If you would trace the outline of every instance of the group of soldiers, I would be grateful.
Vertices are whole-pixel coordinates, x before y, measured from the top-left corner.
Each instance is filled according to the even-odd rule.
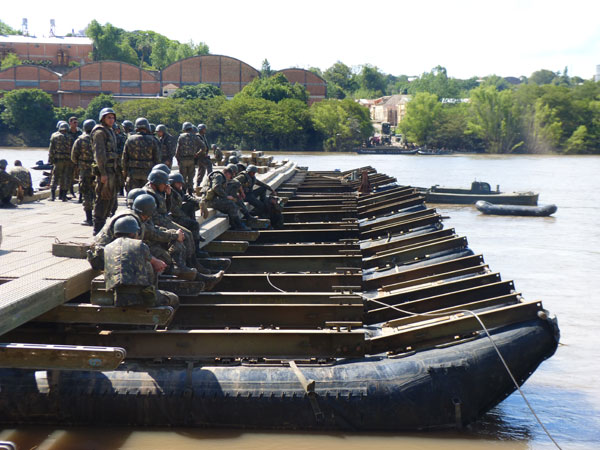
[[[30,171],[23,166],[20,160],[14,161],[14,167],[7,171],[8,163],[4,158],[0,162],[0,208],[13,208],[17,207],[11,201],[12,196],[16,196],[18,201],[22,201],[24,197],[33,195],[33,187]]]

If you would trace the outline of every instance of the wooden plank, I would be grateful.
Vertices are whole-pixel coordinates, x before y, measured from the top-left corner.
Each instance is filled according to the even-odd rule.
[[[248,249],[249,245],[249,241],[236,241],[214,240],[209,243],[203,247],[205,251],[213,253],[244,253]]]
[[[201,236],[206,240],[200,243],[198,247],[202,248],[208,244],[211,241],[222,235],[229,229],[229,223],[228,218],[221,213],[217,213],[213,218],[202,223],[200,228],[200,232]]]
[[[126,348],[128,359],[147,359],[164,358],[188,360],[192,359],[237,358],[241,357],[283,359],[357,357],[365,356],[364,332],[360,330],[345,331],[317,330],[167,330],[147,331],[143,330],[60,333],[43,330],[19,329],[10,333],[7,338],[15,342],[76,345],[114,347]]]
[[[80,259],[87,259],[87,252],[91,245],[82,243],[67,243],[59,242],[52,244],[52,255],[59,257],[66,257]]]
[[[250,231],[246,231],[228,230],[219,235],[219,239],[225,241],[229,240],[230,241],[245,241],[252,242],[256,241],[259,237],[261,232],[256,230]]]
[[[399,331],[371,339],[369,343],[371,352],[375,354],[388,351],[404,351],[427,347],[438,344],[444,341],[453,341],[456,336],[461,337],[470,335],[481,330],[481,326],[477,320],[469,314],[458,314],[450,316],[446,320],[429,325],[414,327],[404,331]],[[492,329],[517,323],[536,319],[539,312],[542,308],[540,302],[525,302],[479,313],[480,318],[488,329]]]
[[[75,370],[100,371],[115,370],[121,363],[127,354],[123,348],[113,347],[97,347],[85,346],[31,344],[11,343],[9,344],[0,344],[0,368],[12,368],[46,370]]]
[[[79,304],[67,304],[61,305],[34,319],[35,322],[72,323],[109,324],[144,325],[157,326],[165,326],[169,324],[173,318],[175,310],[171,306],[151,307],[130,307],[98,306],[90,304],[83,303]]]

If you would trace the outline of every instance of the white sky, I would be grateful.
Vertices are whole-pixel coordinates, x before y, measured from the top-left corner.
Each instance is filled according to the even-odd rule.
[[[385,73],[417,75],[438,65],[446,67],[450,76],[460,78],[493,74],[504,76],[528,76],[537,69],[562,70],[567,66],[571,74],[591,79],[600,63],[600,0],[526,0],[479,1],[469,0],[388,0],[372,1],[306,0],[293,2],[284,0],[138,1],[99,1],[3,0],[0,19],[19,30],[23,18],[28,18],[30,34],[48,35],[50,18],[56,19],[57,36],[82,29],[93,19],[129,30],[150,29],[182,42],[191,40],[208,43],[211,53],[235,57],[260,70],[263,59],[267,57],[273,69],[316,66],[324,70],[339,60],[350,66],[368,63],[377,66]]]

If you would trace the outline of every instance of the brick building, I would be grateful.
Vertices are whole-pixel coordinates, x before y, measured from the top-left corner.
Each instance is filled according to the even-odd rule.
[[[68,67],[70,62],[75,62],[79,64],[83,64],[91,62],[90,55],[93,49],[93,45],[92,40],[86,37],[36,37],[15,35],[5,36],[0,34],[0,59],[2,59],[9,53],[13,53],[23,61],[48,62],[48,65],[54,68],[61,67]]]

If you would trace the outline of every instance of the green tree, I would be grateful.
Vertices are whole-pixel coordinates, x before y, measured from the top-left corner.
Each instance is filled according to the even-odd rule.
[[[22,33],[21,32],[11,27],[7,24],[4,22],[0,20],[0,35],[19,35]]]
[[[528,82],[533,83],[539,85],[548,84],[552,83],[557,74],[549,70],[542,69],[532,73],[530,77],[528,78]]]
[[[54,107],[54,114],[56,121],[65,120],[63,121],[68,121],[69,117],[76,116],[81,124],[85,118],[86,112],[84,108],[79,107],[74,109],[67,107]]]
[[[587,129],[585,125],[581,125],[576,129],[566,142],[565,149],[564,147],[565,153],[569,154],[584,153],[588,151],[588,147],[587,142],[588,133]]]
[[[49,134],[54,128],[55,122],[54,109],[51,96],[47,93],[39,89],[18,89],[6,93],[2,99],[2,104],[4,108],[1,114],[1,118],[4,123],[18,132],[22,135],[26,143],[36,145],[43,145],[47,140]]]
[[[308,93],[304,87],[296,83],[292,85],[282,73],[278,73],[268,78],[256,78],[242,89],[242,91],[235,96],[246,96],[278,102],[287,98],[296,99],[308,102]]]
[[[99,120],[99,114],[102,109],[107,107],[112,108],[115,106],[116,102],[113,96],[108,94],[100,94],[92,99],[88,105],[86,109],[85,117],[89,119]],[[120,121],[119,117],[116,118]]]
[[[267,78],[272,76],[274,72],[271,68],[269,61],[265,58],[262,63],[260,74],[261,78]]]
[[[361,145],[363,141],[369,137],[372,133],[372,126],[370,121],[368,109],[349,99],[340,100],[328,99],[313,104],[310,108],[310,113],[315,129],[320,135],[323,142],[323,149],[329,151],[349,151]]]
[[[168,57],[169,40],[164,36],[157,34],[153,44],[150,56],[150,60],[152,64],[152,66],[159,70],[162,70],[170,64]]]
[[[376,67],[365,63],[362,67],[357,79],[360,89],[370,94],[367,98],[381,97],[386,94],[387,81],[386,76]],[[364,94],[359,97],[363,98]]]
[[[184,86],[178,89],[173,93],[172,98],[182,98],[187,100],[196,99],[206,99],[224,95],[223,91],[219,88],[211,84],[201,83],[202,84]]]
[[[338,61],[334,64],[323,73],[323,77],[327,82],[329,91],[329,85],[335,85],[345,92],[344,97],[350,93],[358,89],[358,84],[356,80],[356,76],[350,67]]]
[[[560,121],[557,117],[555,111],[551,109],[549,105],[543,103],[542,99],[538,99],[534,105],[528,105],[523,114],[523,132],[525,148],[529,153],[547,153],[555,151],[558,147],[562,132],[562,125]]]
[[[446,68],[437,65],[431,72],[426,72],[421,75],[421,77],[411,82],[408,87],[407,92],[414,95],[419,92],[428,92],[436,95],[438,99],[447,98],[456,98],[460,97],[460,89],[458,83],[455,79],[448,77]]]
[[[442,106],[436,94],[424,92],[418,92],[408,104],[406,115],[399,125],[400,130],[406,137],[408,141],[416,143],[418,145],[423,145],[427,144],[434,130],[434,126],[441,113]]]
[[[2,60],[0,66],[0,70],[4,70],[8,68],[13,66],[17,66],[22,64],[22,62],[15,53],[8,53]]]
[[[468,124],[468,129],[481,139],[485,143],[487,151],[491,153],[511,153],[524,144],[520,137],[520,118],[519,111],[512,92],[508,90],[500,92],[493,86],[475,88],[471,93],[471,117]]]

